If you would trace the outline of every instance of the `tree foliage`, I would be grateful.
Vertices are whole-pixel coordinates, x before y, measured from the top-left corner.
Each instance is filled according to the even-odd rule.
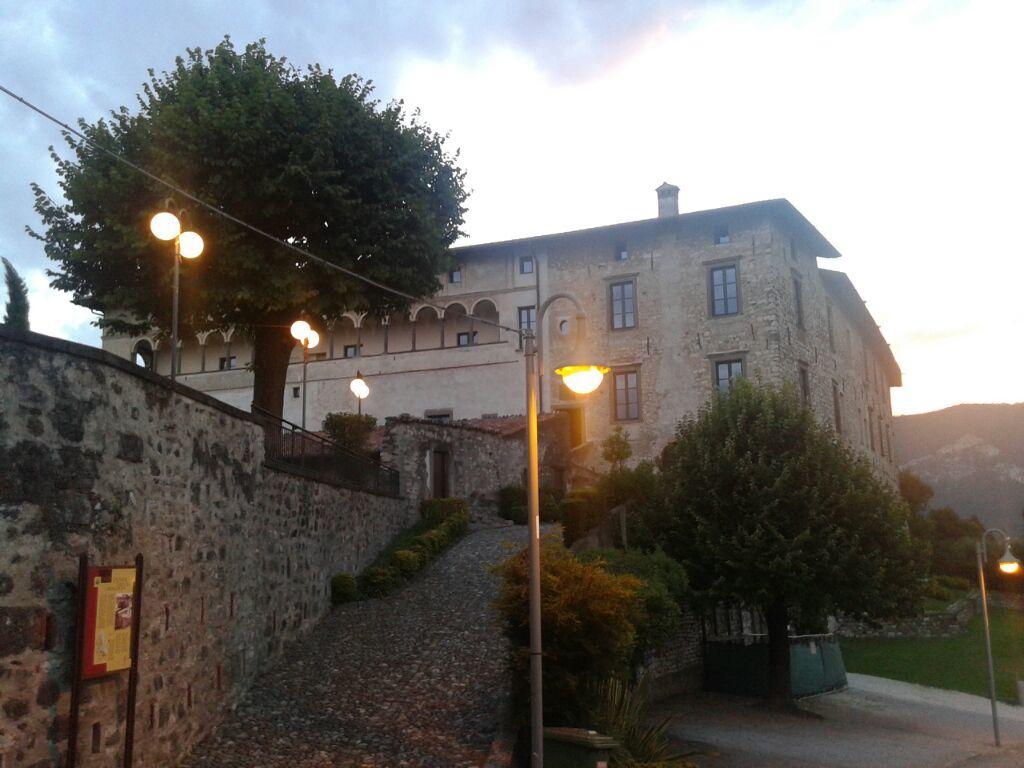
[[[7,296],[7,301],[5,310],[4,323],[14,328],[25,331],[29,331],[29,305],[27,288],[23,280],[12,264],[7,258],[3,258]]]
[[[621,469],[626,461],[632,456],[632,449],[628,435],[621,426],[616,426],[606,438],[601,442],[602,457],[615,470]]]
[[[844,446],[803,407],[791,389],[777,389],[740,380],[728,395],[719,395],[695,417],[683,421],[664,456],[663,479],[664,495],[659,534],[666,552],[682,562],[697,596],[710,605],[721,603],[754,605],[764,610],[771,637],[772,697],[781,702],[789,699],[787,623],[793,618],[821,617],[833,612],[882,616],[899,612],[915,599],[916,581],[905,508],[892,488],[874,475],[867,461]]]
[[[355,451],[366,452],[369,437],[377,425],[377,419],[371,415],[364,415],[347,412],[328,413],[322,424],[322,429],[333,440]]]
[[[189,49],[170,72],[151,73],[134,111],[124,107],[92,125],[80,120],[80,130],[92,140],[237,217],[348,269],[416,296],[432,294],[439,287],[437,277],[448,265],[447,249],[458,236],[464,209],[463,174],[440,136],[398,102],[383,104],[373,98],[373,85],[353,74],[339,79],[317,65],[301,70],[268,52],[262,40],[239,52],[227,37],[214,50]],[[170,246],[151,237],[147,221],[162,206],[168,190],[69,135],[70,159],[53,154],[65,203],[57,202],[34,184],[46,253],[55,263],[52,286],[71,293],[75,303],[103,313],[100,325],[125,332],[169,327],[172,260]],[[255,402],[279,415],[288,360],[294,344],[286,326],[303,314],[315,324],[332,321],[348,310],[384,313],[402,307],[402,300],[310,261],[188,201],[176,200],[173,205],[186,207],[186,224],[206,239],[204,255],[182,267],[182,331],[237,326],[254,336]]]

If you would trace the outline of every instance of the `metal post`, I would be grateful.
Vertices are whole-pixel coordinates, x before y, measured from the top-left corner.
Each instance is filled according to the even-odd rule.
[[[357,397],[357,414],[361,416],[362,411],[361,408],[362,398]]]
[[[171,360],[171,382],[176,381],[178,365],[178,343],[179,333],[178,329],[179,317],[179,278],[181,258],[180,253],[179,239],[175,237],[174,244],[173,298],[172,311],[172,337]]]
[[[529,518],[529,599],[530,621],[530,691],[532,768],[543,768],[543,723],[540,558],[539,483],[538,435],[536,354],[534,333],[528,330],[524,335],[524,355],[526,366],[527,446],[528,455],[527,478]]]
[[[991,703],[993,731],[996,747],[1001,746],[998,720],[993,658],[991,644],[987,596],[982,549],[982,542],[977,542],[976,550],[980,595],[982,608],[984,632],[987,660],[989,691]]]
[[[308,337],[303,339],[303,354],[302,377],[302,408],[301,425],[304,431],[306,428],[306,412],[307,374],[308,352]]]
[[[135,582],[132,611],[131,642],[131,664],[128,681],[124,767],[132,768],[135,730],[137,689],[139,672],[139,655],[143,583],[143,571],[144,563],[143,556],[140,552],[135,559]]]

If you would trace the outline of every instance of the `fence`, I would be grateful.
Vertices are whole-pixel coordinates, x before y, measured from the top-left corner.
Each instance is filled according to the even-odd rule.
[[[333,440],[275,416],[257,406],[253,406],[253,413],[264,424],[266,463],[271,466],[277,465],[290,471],[296,471],[312,479],[357,490],[392,496],[399,496],[399,475],[397,471],[368,456],[348,448]]]

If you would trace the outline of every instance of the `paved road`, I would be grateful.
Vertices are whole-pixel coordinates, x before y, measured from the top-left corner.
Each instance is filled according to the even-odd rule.
[[[245,699],[190,756],[185,768],[323,768],[339,766],[416,766],[453,768],[479,765],[485,760],[507,703],[507,647],[492,606],[498,581],[488,568],[511,553],[510,544],[526,545],[527,528],[520,526],[477,530],[468,535],[406,588],[384,599],[352,603],[333,610],[309,638],[291,648],[273,666],[261,674]]]
[[[783,715],[767,712],[754,701],[710,694],[678,699],[662,707],[672,718],[672,734],[703,753],[694,760],[702,768],[983,768],[1024,767],[1024,708],[999,705],[1004,747],[997,750],[992,743],[991,719],[988,699],[850,673],[848,690],[803,701],[801,714]]]

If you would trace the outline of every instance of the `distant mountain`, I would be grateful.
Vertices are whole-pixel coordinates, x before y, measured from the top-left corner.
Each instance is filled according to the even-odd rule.
[[[964,518],[974,514],[987,525],[1005,528],[1014,536],[1024,533],[1024,403],[1012,404],[980,404],[960,405],[929,413],[896,417],[894,421],[897,455],[902,467],[916,474],[934,488],[936,494],[931,506],[950,506]]]

